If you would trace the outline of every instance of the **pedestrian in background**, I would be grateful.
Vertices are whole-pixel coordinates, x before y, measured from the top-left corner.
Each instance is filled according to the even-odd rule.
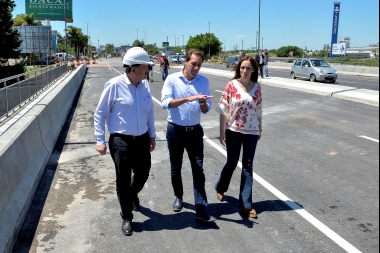
[[[256,56],[255,59],[258,65],[259,71],[259,75],[260,73],[261,78],[264,78],[263,69],[264,61],[264,57],[261,50],[260,50]]]
[[[263,54],[264,58],[264,62],[266,77],[269,77],[268,70],[268,65],[269,55],[267,49],[265,49]]]
[[[244,214],[251,218],[257,218],[256,212],[252,206],[253,164],[257,143],[261,139],[262,127],[262,101],[261,86],[257,83],[258,77],[258,66],[255,60],[250,56],[245,56],[239,62],[236,69],[234,77],[228,82],[216,109],[220,116],[220,143],[227,148],[227,161],[221,172],[218,180],[215,186],[217,199],[223,201],[224,194],[228,190],[233,173],[239,161],[241,148],[243,148],[242,169],[239,198],[239,206]]]
[[[152,65],[148,65],[148,68],[149,72],[147,74],[146,79],[151,82],[153,82],[153,68],[154,64]],[[150,58],[153,63],[152,58],[152,57],[153,56],[149,55]]]
[[[245,54],[244,50],[242,50],[239,56],[239,60],[241,60],[245,55]]]
[[[183,206],[183,186],[181,173],[184,151],[186,148],[192,169],[196,217],[196,219],[207,222],[212,222],[216,219],[208,213],[208,204],[205,189],[205,178],[203,164],[204,154],[203,129],[200,124],[201,114],[205,114],[210,111],[212,104],[208,79],[202,75],[198,74],[204,60],[204,55],[202,51],[194,49],[187,52],[185,57],[183,69],[179,72],[169,75],[164,84],[162,91],[161,100],[162,108],[167,109],[168,113],[167,119],[168,123],[166,135],[171,167],[171,181],[175,196],[175,200],[172,206],[173,211],[178,212],[182,210]]]
[[[101,155],[105,155],[107,152],[105,137],[105,123],[107,123],[108,130],[110,134],[109,141],[109,145],[111,156],[114,162],[116,173],[116,190],[121,210],[120,214],[123,220],[121,229],[123,234],[128,236],[132,235],[133,231],[132,221],[133,217],[133,210],[138,211],[140,206],[138,194],[143,188],[148,178],[151,165],[151,153],[155,148],[156,144],[155,140],[154,111],[152,97],[150,91],[149,84],[145,79],[148,68],[147,66],[153,64],[148,55],[143,48],[135,47],[128,50],[122,61],[125,69],[125,73],[119,76],[113,78],[106,83],[99,102],[94,114],[94,122],[96,141],[96,149]]]
[[[170,69],[169,62],[167,58],[165,53],[162,53],[162,58],[160,62],[160,70],[162,74],[162,81],[164,82],[166,79],[168,75],[168,69]]]

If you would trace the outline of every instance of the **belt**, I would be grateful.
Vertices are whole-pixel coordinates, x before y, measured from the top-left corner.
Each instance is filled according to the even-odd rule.
[[[182,126],[169,122],[168,121],[168,125],[170,125],[174,127],[176,129],[182,130],[185,131],[191,131],[196,129],[200,127],[202,125],[198,124],[191,126]]]
[[[145,136],[148,132],[147,132],[143,134],[138,136],[131,135],[127,135],[118,133],[113,133],[110,135],[117,137],[132,139],[137,139]]]

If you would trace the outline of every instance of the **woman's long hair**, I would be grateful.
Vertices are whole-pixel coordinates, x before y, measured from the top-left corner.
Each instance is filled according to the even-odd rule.
[[[245,61],[249,60],[251,63],[254,70],[252,74],[251,75],[250,80],[257,84],[258,80],[258,69],[259,69],[258,65],[256,61],[253,57],[249,56],[246,56],[242,57],[237,65],[235,66],[234,71],[235,69],[235,74],[233,78],[230,80],[238,79],[241,77],[240,68],[243,61]]]

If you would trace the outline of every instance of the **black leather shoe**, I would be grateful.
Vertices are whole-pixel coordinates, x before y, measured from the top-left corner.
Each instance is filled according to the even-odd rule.
[[[136,197],[133,201],[133,210],[135,211],[139,211],[140,209],[140,202],[138,197]]]
[[[179,212],[181,211],[183,207],[183,203],[182,199],[178,198],[176,198],[172,206],[173,211],[175,212]]]
[[[216,218],[212,216],[209,215],[207,211],[208,210],[204,210],[200,211],[197,211],[196,214],[196,219],[204,222],[212,222],[216,221]]]
[[[132,221],[127,219],[124,219],[122,223],[122,225],[121,229],[123,234],[127,236],[131,236],[133,233]]]

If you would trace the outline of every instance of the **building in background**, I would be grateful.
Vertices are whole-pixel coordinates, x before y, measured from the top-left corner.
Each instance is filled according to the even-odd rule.
[[[57,30],[52,30],[51,26],[13,26],[13,29],[17,29],[20,34],[20,39],[22,42],[19,48],[21,54],[33,54],[39,57],[44,55],[57,53]]]

